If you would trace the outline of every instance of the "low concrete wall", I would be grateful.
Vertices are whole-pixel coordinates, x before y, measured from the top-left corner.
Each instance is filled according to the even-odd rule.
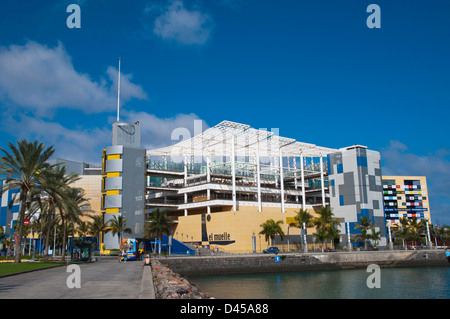
[[[158,259],[161,263],[166,265],[182,276],[199,275],[253,273],[276,272],[333,269],[346,269],[351,268],[366,267],[370,264],[377,264],[381,267],[431,266],[441,266],[450,265],[445,257],[445,252],[437,250],[423,250],[419,251],[382,251],[360,252],[341,252],[319,253],[295,254],[279,254],[280,259],[279,263],[275,261],[275,255],[206,256],[198,257],[171,257]]]
[[[141,281],[141,289],[139,294],[139,298],[142,299],[156,299],[155,289],[153,281],[153,277],[151,268],[149,267],[143,267],[143,273]]]

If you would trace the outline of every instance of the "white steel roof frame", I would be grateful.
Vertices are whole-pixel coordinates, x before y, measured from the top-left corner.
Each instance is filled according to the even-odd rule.
[[[330,153],[338,152],[336,149],[322,147],[307,143],[299,142],[294,139],[281,137],[271,132],[264,130],[259,130],[252,128],[248,125],[229,121],[222,121],[222,122],[189,139],[187,139],[173,145],[153,150],[147,150],[147,156],[206,156],[230,156],[232,147],[233,135],[235,142],[235,156],[247,156],[251,157],[255,155],[258,147],[260,157],[279,157],[281,147],[282,157],[323,157]]]

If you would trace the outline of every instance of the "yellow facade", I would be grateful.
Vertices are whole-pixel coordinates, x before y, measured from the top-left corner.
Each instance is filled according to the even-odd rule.
[[[204,221],[203,232],[206,232],[206,242],[202,236],[202,214],[183,216],[178,217],[178,223],[173,233],[174,238],[180,241],[194,243],[200,243],[203,245],[209,245],[211,249],[233,253],[252,253],[254,249],[259,252],[267,248],[269,244],[266,240],[264,235],[259,234],[262,229],[260,225],[270,219],[283,221],[281,227],[285,235],[300,235],[300,229],[288,224],[293,221],[293,217],[297,215],[298,209],[287,209],[285,213],[281,212],[280,208],[263,208],[263,212],[258,212],[256,207],[239,207],[239,211],[235,213],[234,211],[219,212],[208,214],[203,214]],[[290,250],[297,250],[301,248],[295,245],[291,245]],[[311,215],[316,216],[313,209],[307,210]],[[315,230],[312,228],[308,228],[308,234],[312,234]],[[252,238],[252,237],[255,237],[255,245]]]
[[[88,200],[88,204],[84,205],[81,207],[84,214],[81,221],[86,221],[90,222],[92,221],[89,216],[101,214],[101,199],[102,175],[79,175],[80,179],[72,184],[71,183],[71,187],[82,188],[85,192],[85,196]]]

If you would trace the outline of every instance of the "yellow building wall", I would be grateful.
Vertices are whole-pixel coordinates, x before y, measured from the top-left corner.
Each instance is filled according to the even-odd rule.
[[[89,216],[101,214],[101,197],[102,179],[102,175],[80,175],[80,179],[72,184],[71,183],[71,187],[82,188],[85,192],[85,196],[88,200],[89,205],[85,206],[86,210],[81,220],[83,221],[90,222],[92,221]],[[87,209],[88,208],[93,212],[88,212]]]
[[[260,225],[270,219],[283,221],[281,227],[285,235],[287,235],[289,226],[289,235],[300,235],[300,229],[289,225],[289,223],[300,209],[287,209],[285,213],[281,213],[280,208],[263,208],[263,212],[258,212],[256,207],[239,207],[239,211],[235,213],[231,211],[206,214],[206,229],[208,238],[208,242],[202,241],[202,214],[186,216],[182,216],[178,218],[179,222],[173,234],[175,239],[185,242],[197,242],[203,245],[210,245],[211,250],[218,247],[220,251],[236,253],[244,253],[253,252],[253,246],[252,237],[255,236],[256,240],[256,251],[258,252],[267,248],[269,244],[265,239],[265,235],[258,235],[262,229]],[[235,242],[227,245],[216,243],[210,243],[211,239],[214,239],[214,235],[224,235],[224,239],[233,241]],[[308,228],[308,234],[312,234],[315,228]],[[313,210],[308,210],[309,213],[316,216]]]

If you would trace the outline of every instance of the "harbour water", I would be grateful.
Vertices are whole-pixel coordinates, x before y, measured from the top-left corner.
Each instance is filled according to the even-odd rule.
[[[375,272],[369,272],[365,269],[332,270],[324,271],[310,271],[277,273],[230,275],[198,276],[187,277],[190,282],[217,299],[349,299],[450,299],[450,267],[439,267],[384,268],[379,268],[379,277],[374,279]],[[369,288],[367,284],[368,279],[372,283],[379,279],[380,288]]]

